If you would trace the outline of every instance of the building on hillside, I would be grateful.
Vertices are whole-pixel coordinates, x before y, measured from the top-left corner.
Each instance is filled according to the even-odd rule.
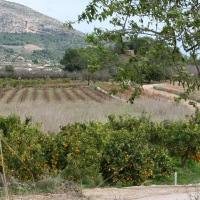
[[[129,56],[134,55],[134,50],[126,50],[126,55],[131,55]]]

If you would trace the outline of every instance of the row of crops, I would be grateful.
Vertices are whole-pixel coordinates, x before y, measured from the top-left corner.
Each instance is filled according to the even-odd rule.
[[[70,88],[59,87],[55,88],[56,87],[50,88],[23,88],[17,87],[15,88],[4,88],[0,90],[0,102],[4,103],[19,102],[32,101],[43,100],[47,102],[51,102],[53,101],[57,102],[68,101],[73,102],[78,100],[81,101],[93,101],[102,103],[105,101],[110,100],[111,97],[102,93],[94,88],[90,87],[86,87]]]
[[[18,116],[14,115],[4,117],[0,116],[0,124],[2,135],[4,163],[7,174],[19,180],[38,180],[42,179],[48,175],[59,175],[67,180],[75,181],[83,184],[87,182],[96,183],[106,182],[106,184],[114,186],[118,184],[124,186],[128,186],[145,184],[149,181],[159,181],[163,183],[172,180],[174,171],[179,168],[186,169],[191,163],[196,164],[197,177],[199,177],[200,149],[200,113],[198,110],[189,122],[178,121],[161,123],[155,123],[143,115],[139,118],[133,118],[129,116],[122,116],[116,117],[112,115],[108,117],[108,122],[104,123],[97,121],[91,121],[87,123],[79,123],[69,124],[62,127],[59,133],[51,133],[47,134],[41,131],[39,126],[31,124],[29,117],[23,123]],[[2,173],[2,162],[0,159],[0,172]]]

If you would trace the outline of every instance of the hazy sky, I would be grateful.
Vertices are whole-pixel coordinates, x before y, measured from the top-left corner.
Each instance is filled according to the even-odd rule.
[[[29,7],[39,12],[54,18],[62,22],[70,21],[74,21],[77,20],[77,16],[82,13],[90,1],[91,0],[9,0],[7,1],[14,2],[15,2]],[[80,31],[85,33],[89,33],[92,32],[92,31],[95,26],[97,27],[101,26],[100,23],[86,24],[88,23],[82,23],[74,25],[74,28]]]

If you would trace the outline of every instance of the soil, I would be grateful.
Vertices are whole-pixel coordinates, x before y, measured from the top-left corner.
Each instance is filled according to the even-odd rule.
[[[185,200],[190,198],[187,197],[192,194],[196,196],[200,195],[200,193],[198,193],[198,191],[200,192],[200,186],[194,186],[196,187],[188,186],[137,186],[139,187],[118,188],[106,188],[100,189],[102,188],[91,189],[87,189],[83,190],[84,197],[85,196],[90,198],[88,199],[95,200],[131,200],[135,199],[150,200],[163,199],[161,200],[167,199],[172,200],[174,199],[178,200],[180,196],[182,200],[182,196],[186,197]]]
[[[19,196],[15,196],[11,198],[14,200],[135,200],[133,199],[138,200],[138,199],[143,200],[161,200],[159,199],[166,200],[194,200],[198,198],[196,197],[200,197],[200,185],[192,186],[193,185],[181,186],[166,186],[162,185],[164,186],[140,186],[121,188],[102,188],[84,189],[82,190],[82,194],[76,194],[72,192],[71,194],[51,194],[39,195]]]
[[[160,83],[162,84],[157,84],[145,85],[143,86],[144,90],[144,94],[145,92],[149,94],[153,97],[160,96],[162,98],[167,99],[173,101],[174,101],[175,98],[179,97],[178,93],[179,94],[184,91],[182,86],[178,86],[178,85],[173,86],[172,84],[166,83]],[[195,110],[195,108],[191,105],[189,103],[190,100],[181,100],[180,103],[185,105],[189,107],[190,109]],[[200,92],[198,91],[190,95],[195,95],[195,96],[197,100],[200,96]],[[197,107],[200,107],[200,103],[198,103],[196,102]],[[161,88],[161,90],[154,89],[156,88],[154,87]],[[162,89],[164,90],[166,91],[162,91]]]
[[[155,84],[143,85],[143,91],[141,95],[141,97],[157,99],[168,100],[174,100],[172,99],[176,96],[177,98],[177,95],[167,92],[166,92],[159,90],[154,89],[154,86],[158,86],[166,88],[170,87],[170,84],[166,84],[161,83],[163,84]],[[101,86],[101,89],[109,93],[110,91],[114,90],[118,90],[118,94],[117,92],[116,97],[117,95],[120,99],[124,100],[128,100],[130,98],[134,91],[132,88],[129,88],[129,89],[122,92],[120,92],[120,87],[118,86]]]
[[[46,194],[42,195],[42,194],[40,195],[36,195],[20,196],[14,196],[13,195],[12,200],[74,200],[87,199],[84,197],[82,197],[71,194]]]
[[[167,82],[163,82],[165,83],[153,84],[143,85],[143,91],[140,97],[144,98],[161,99],[159,100],[170,101],[174,101],[174,99],[179,97],[178,94],[182,93],[184,90],[182,86],[178,86],[178,83],[175,83],[175,85],[171,84]],[[127,101],[131,96],[132,93],[133,95],[133,89],[129,89],[121,93],[119,92],[116,96],[123,100]],[[116,89],[120,90],[120,87],[114,86],[101,86],[101,89],[109,93],[111,90]],[[189,106],[193,111],[194,109],[192,105],[189,105],[189,101],[187,100],[188,101],[181,100],[180,103]],[[196,97],[196,99],[200,99],[200,91],[196,91],[196,92],[192,94],[192,95]],[[200,103],[197,103],[197,106],[200,107]],[[155,87],[159,88],[159,90],[157,89],[155,89]]]

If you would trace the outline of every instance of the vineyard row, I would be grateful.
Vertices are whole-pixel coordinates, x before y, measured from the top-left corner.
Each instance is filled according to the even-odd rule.
[[[0,102],[7,103],[16,102],[35,101],[39,100],[43,100],[47,102],[51,102],[53,101],[60,102],[65,101],[74,102],[78,100],[83,101],[93,101],[97,102],[102,103],[107,100],[110,100],[111,97],[102,93],[98,91],[93,88],[85,87],[86,88],[81,87],[79,88],[39,88],[41,89],[35,88],[5,88],[0,91]]]

